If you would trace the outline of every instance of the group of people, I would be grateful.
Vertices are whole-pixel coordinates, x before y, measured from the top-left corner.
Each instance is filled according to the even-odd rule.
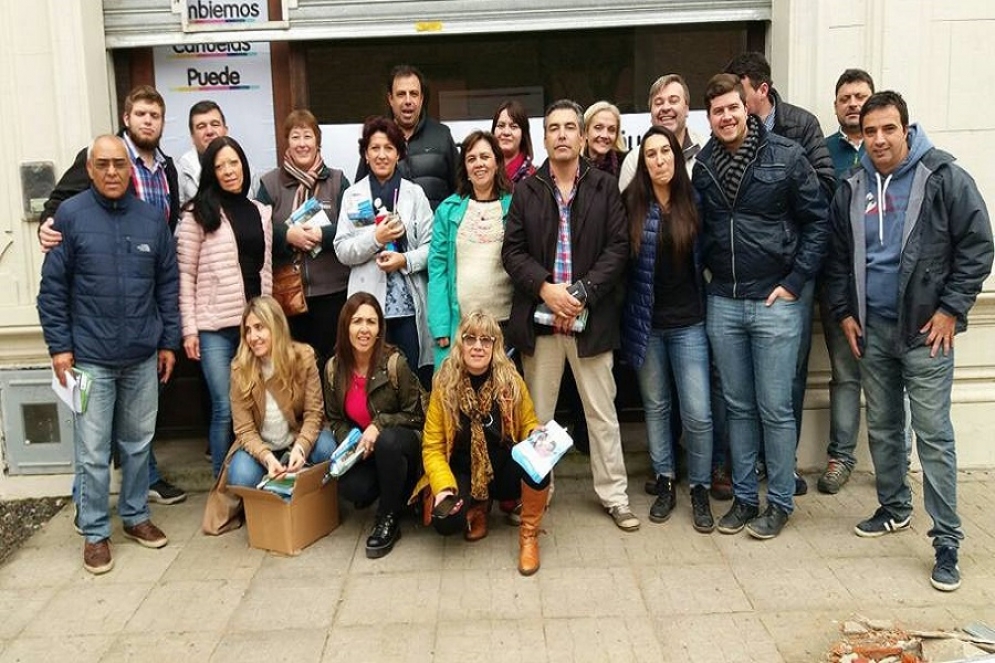
[[[625,532],[641,527],[629,504],[613,377],[616,355],[635,370],[643,402],[652,471],[650,521],[665,522],[677,506],[677,455],[685,448],[693,528],[770,539],[781,533],[806,485],[795,471],[815,299],[819,306],[832,366],[830,439],[820,492],[838,493],[852,472],[863,387],[880,509],[855,527],[859,536],[874,537],[908,528],[911,512],[903,392],[908,394],[936,552],[931,584],[947,592],[960,586],[957,551],[963,535],[956,511],[956,459],[950,413],[954,341],[993,263],[988,213],[973,181],[947,154],[933,147],[897,92],[876,92],[870,75],[852,68],[839,77],[834,99],[841,132],[825,139],[815,117],[778,96],[763,55],[746,52],[709,80],[702,96],[712,134],[707,141],[687,128],[691,92],[679,74],[662,75],[648,91],[652,126],[626,154],[619,110],[604,100],[584,110],[570,99],[552,102],[542,117],[546,162],[535,166],[526,110],[514,100],[497,107],[489,131],[473,131],[456,147],[447,128],[426,114],[427,83],[417,68],[399,65],[387,80],[388,113],[363,124],[356,184],[321,160],[321,128],[308,110],[292,111],[283,128],[287,149],[281,166],[253,183],[244,153],[213,102],[200,102],[190,112],[190,132],[198,158],[183,157],[179,174],[157,147],[165,104],[152,87],[139,87],[127,98],[121,137],[101,136],[79,160],[93,184],[64,176],[39,235],[47,254],[37,308],[60,380],[73,365],[92,373],[105,392],[77,417],[76,524],[86,538],[84,565],[96,574],[110,569],[107,475],[112,448],[121,456],[124,478],[119,509],[128,536],[154,548],[167,540],[148,518],[149,449],[155,421],[155,390],[137,383],[155,373],[168,381],[177,347],[201,365],[212,403],[209,445],[218,485],[254,483],[326,458],[356,428],[364,459],[339,480],[340,494],[359,508],[378,503],[366,555],[381,558],[398,542],[404,505],[424,502],[436,529],[475,541],[486,535],[493,500],[520,529],[519,571],[527,575],[539,569],[538,531],[550,497],[550,477],[537,483],[511,459],[511,446],[554,417],[566,366],[573,376],[587,431],[594,492],[614,523]],[[274,271],[290,265],[301,273],[308,311],[287,317],[272,294]],[[314,197],[331,222],[288,225],[290,214]],[[116,408],[133,388],[147,408]],[[728,511],[716,520],[709,498],[733,499]],[[761,509],[759,483],[766,476],[766,503]]]

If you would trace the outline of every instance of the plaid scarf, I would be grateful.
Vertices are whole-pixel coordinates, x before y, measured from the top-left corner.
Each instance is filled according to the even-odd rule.
[[[731,153],[720,143],[713,152],[712,161],[730,205],[734,205],[745,172],[750,163],[754,160],[759,146],[761,122],[757,116],[750,114],[747,118],[747,132],[742,144],[735,153]]]
[[[302,170],[294,164],[289,147],[284,156],[283,168],[287,174],[298,181],[298,187],[295,193],[293,205],[294,211],[298,208],[313,194],[319,175],[325,167],[319,151],[314,162],[307,170]]]

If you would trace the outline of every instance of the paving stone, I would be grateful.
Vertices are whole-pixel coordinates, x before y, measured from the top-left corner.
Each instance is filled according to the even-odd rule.
[[[632,570],[628,568],[610,568],[606,569],[588,568],[543,568],[534,577],[538,578],[541,593],[542,615],[545,619],[570,617],[623,616],[641,617],[648,614],[642,599]]]
[[[655,634],[652,621],[648,616],[634,617],[605,616],[597,618],[556,618],[544,620],[545,627],[547,660],[551,663],[589,662],[594,663],[633,663],[637,662],[656,663],[662,659],[663,649]]]
[[[549,660],[542,620],[536,619],[508,619],[504,618],[484,619],[467,619],[441,620],[436,630],[434,652],[434,661],[458,661],[462,663],[536,663]]]
[[[393,623],[434,624],[437,618],[441,580],[441,572],[420,572],[416,573],[397,573],[370,575],[350,575],[342,591],[342,603],[335,617],[335,625],[359,625],[388,622]]]
[[[341,589],[345,579],[337,576],[334,585],[311,583],[310,574],[303,574],[296,578],[253,579],[226,627],[232,632],[282,631],[297,628],[323,632],[330,626],[341,596]]]
[[[217,646],[223,634],[220,630],[215,632],[173,632],[124,634],[118,637],[104,656],[100,659],[102,663],[167,663],[207,661]]]
[[[217,631],[225,629],[231,616],[245,597],[248,580],[185,580],[164,582],[155,586],[124,628],[127,633],[146,632],[160,632]]]
[[[40,587],[33,589],[0,589],[0,640],[12,639],[18,636],[24,628],[36,620],[45,620],[44,607],[60,590],[55,587]]]
[[[123,584],[110,582],[112,571],[108,575],[92,578],[92,582],[81,582],[68,584],[55,594],[43,609],[43,615],[33,620],[24,629],[25,634],[36,636],[47,636],[60,639],[66,636],[116,634],[120,632],[147,596],[150,587],[144,583]]]
[[[36,663],[40,661],[72,661],[72,663],[97,663],[113,643],[113,637],[106,635],[90,635],[86,636],[75,636],[58,639],[46,636],[24,636],[9,642],[0,657],[0,663]]]
[[[369,615],[366,623],[337,625],[330,633],[321,659],[322,663],[425,663],[433,663],[433,650],[436,634],[434,624],[391,623],[381,614],[381,620]]]
[[[790,562],[759,573],[755,565],[748,563],[732,563],[732,571],[755,610],[761,612],[780,610],[845,608],[853,603],[853,597],[825,562],[810,561],[804,563]]]
[[[267,553],[261,550],[249,548],[244,528],[215,537],[199,534],[182,547],[175,560],[162,577],[163,582],[220,580],[249,580],[255,575]]]
[[[644,602],[652,616],[692,614],[706,614],[730,612],[749,612],[753,607],[732,571],[725,565],[700,565],[696,566],[642,566],[637,568],[639,583]]]
[[[542,618],[539,584],[534,577],[528,578],[521,576],[516,569],[482,571],[468,570],[445,571],[442,575],[439,604],[439,621],[442,625],[465,620],[510,619]]]
[[[263,632],[246,632],[230,633],[224,636],[209,659],[211,663],[270,663],[274,661],[286,661],[296,663],[318,663],[321,659],[326,637],[324,630],[306,630],[285,628],[277,634],[271,631]],[[293,613],[288,613],[287,617],[293,617]]]
[[[668,617],[656,619],[656,631],[664,649],[661,660],[667,663],[802,663],[802,661],[785,659],[778,649],[774,640],[757,615],[740,613],[706,615],[685,615],[674,618]]]

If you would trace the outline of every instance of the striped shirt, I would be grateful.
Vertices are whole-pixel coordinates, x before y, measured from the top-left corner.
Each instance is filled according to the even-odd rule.
[[[153,168],[149,169],[139,154],[129,135],[125,132],[123,138],[133,165],[132,183],[137,197],[163,211],[164,218],[168,221],[170,212],[170,195],[165,166],[165,158],[160,149],[155,148]]]

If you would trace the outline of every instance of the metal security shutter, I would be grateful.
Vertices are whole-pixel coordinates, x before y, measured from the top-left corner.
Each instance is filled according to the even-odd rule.
[[[460,34],[555,30],[691,23],[770,21],[772,0],[617,0],[512,0],[498,3],[491,0],[304,0],[285,0],[289,5],[289,29],[182,33],[180,14],[173,13],[171,0],[104,0],[103,7],[106,46],[111,49],[194,43],[347,39],[435,34]]]

